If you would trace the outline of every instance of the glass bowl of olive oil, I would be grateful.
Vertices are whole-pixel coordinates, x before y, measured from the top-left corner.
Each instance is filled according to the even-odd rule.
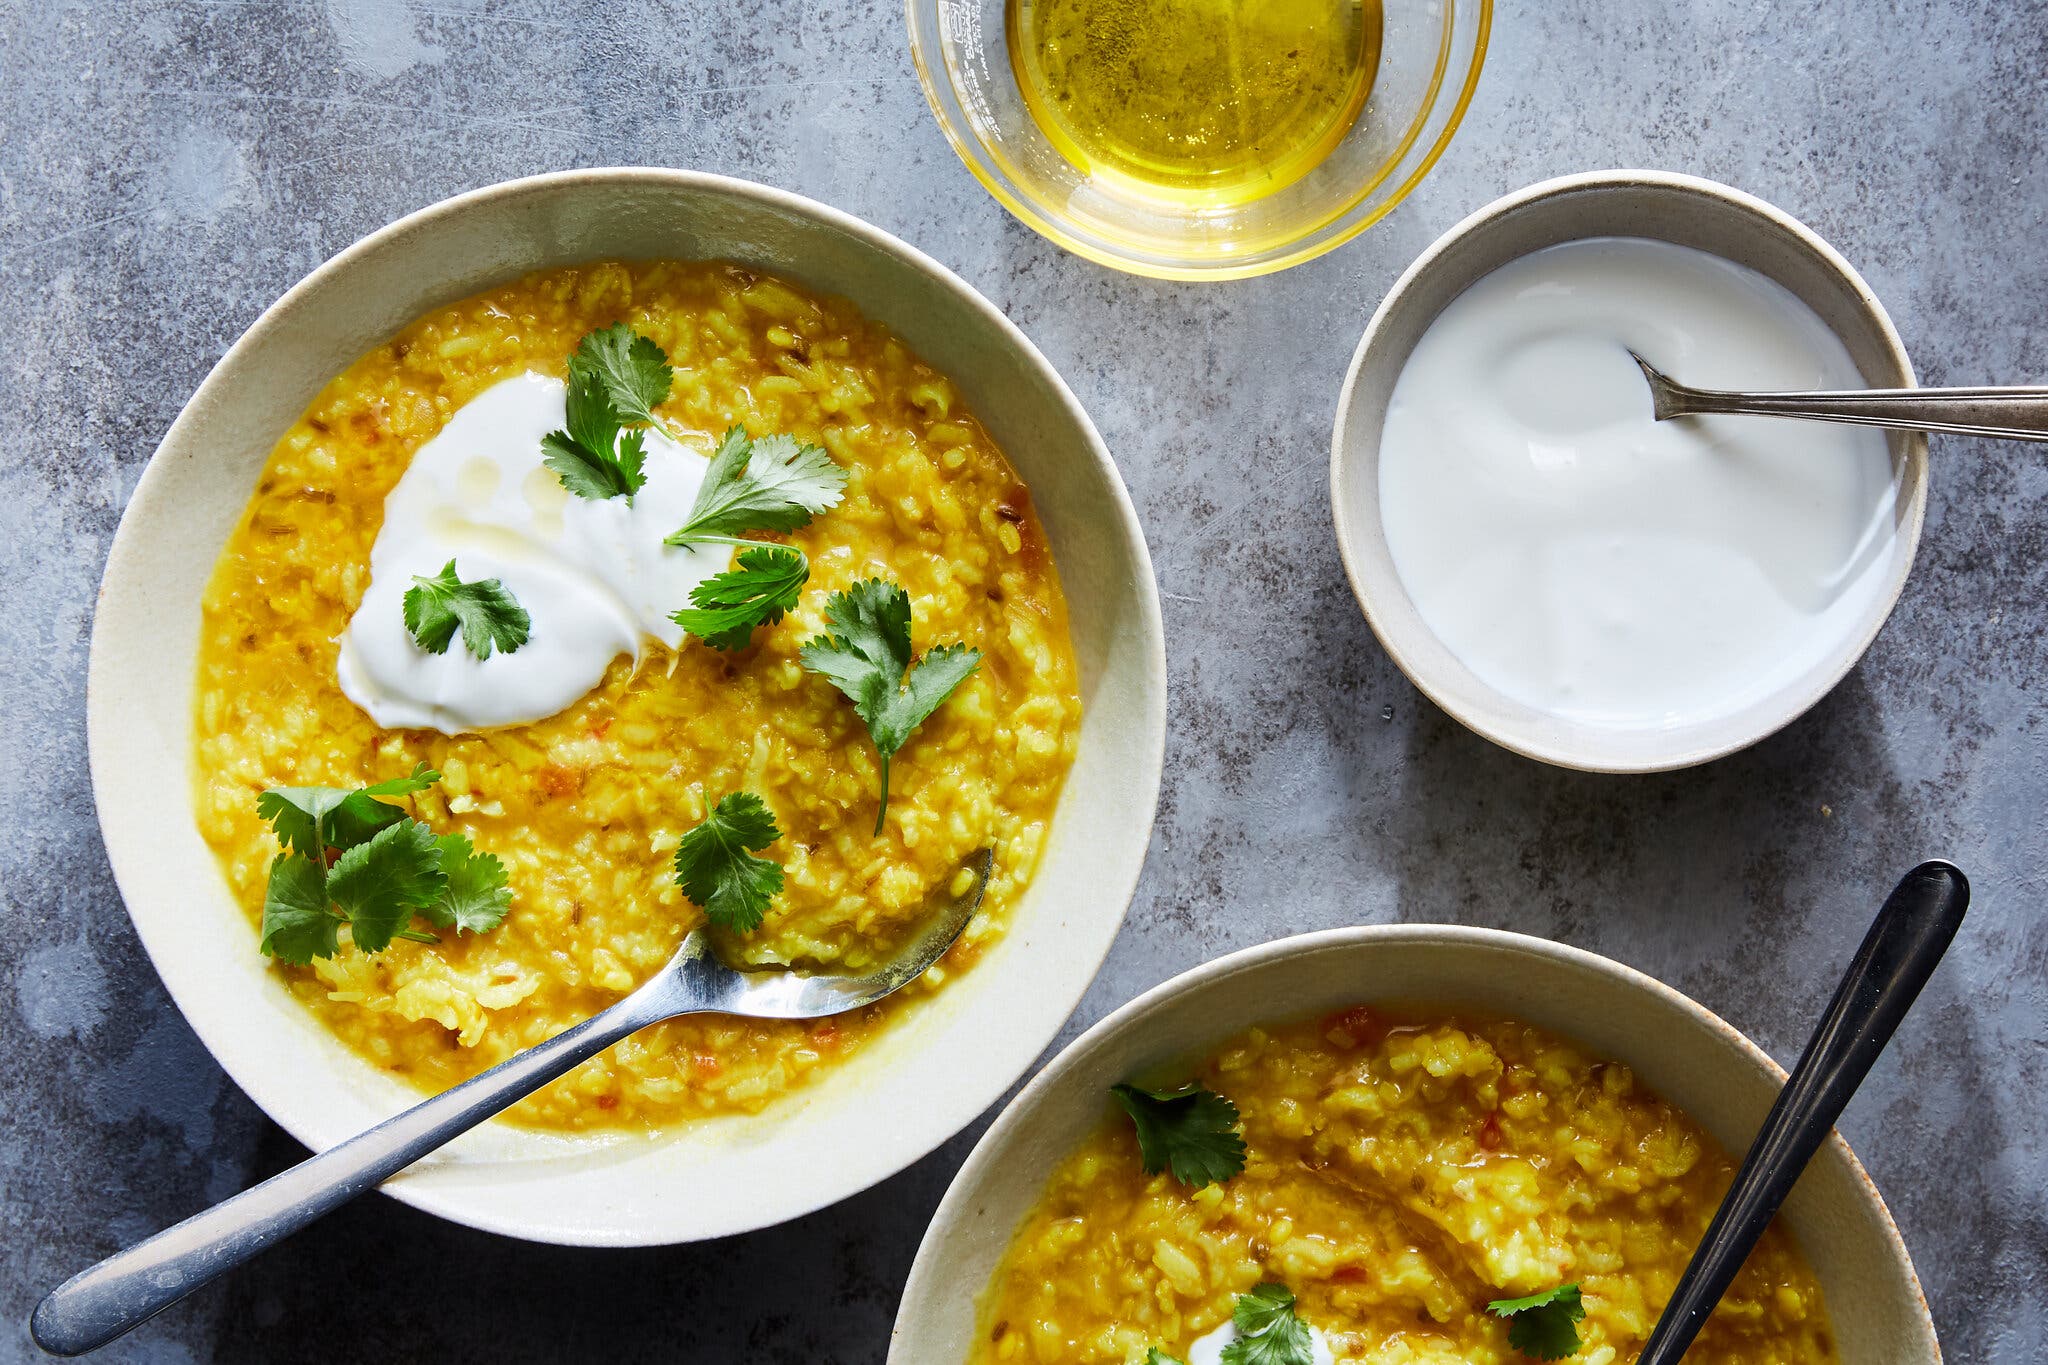
[[[1090,259],[1134,273],[1170,279],[1238,278],[1282,269],[1332,249],[1383,217],[1426,173],[1450,141],[1476,86],[1490,30],[1491,0],[906,0],[913,58],[940,126],[971,172],[1012,212],[1046,237]]]

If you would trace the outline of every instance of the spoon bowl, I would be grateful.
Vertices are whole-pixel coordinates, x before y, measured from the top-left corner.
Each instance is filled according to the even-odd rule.
[[[800,1021],[840,1014],[878,1002],[922,975],[952,946],[978,909],[994,863],[986,847],[969,856],[959,869],[972,875],[966,890],[935,900],[917,929],[887,962],[862,976],[812,975],[780,970],[738,970],[721,961],[710,933],[692,928],[663,968],[624,999],[568,1030],[74,1276],[43,1299],[30,1320],[32,1337],[46,1352],[77,1355],[113,1341],[195,1290],[383,1181],[633,1033],[667,1019],[704,1012]]]

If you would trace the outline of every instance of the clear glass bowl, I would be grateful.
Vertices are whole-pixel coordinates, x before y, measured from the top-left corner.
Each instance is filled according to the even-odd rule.
[[[1180,280],[1241,278],[1283,269],[1334,249],[1384,216],[1421,180],[1448,144],[1476,88],[1490,31],[1491,0],[1384,0],[1376,79],[1361,112],[1329,155],[1306,175],[1264,197],[1235,203],[1204,204],[1144,193],[1113,177],[1092,176],[1062,154],[1028,110],[1007,49],[1005,0],[906,0],[911,47],[920,80],[942,130],[970,171],[1013,214],[1051,240],[1094,261],[1136,274]]]

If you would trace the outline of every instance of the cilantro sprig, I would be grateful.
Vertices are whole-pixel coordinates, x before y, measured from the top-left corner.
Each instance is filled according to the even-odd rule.
[[[504,865],[495,856],[476,852],[466,835],[439,836],[384,798],[408,796],[437,782],[441,774],[420,763],[409,776],[355,789],[320,787],[268,789],[258,797],[258,810],[285,848],[272,862],[266,891],[260,952],[298,966],[339,952],[339,929],[347,924],[355,947],[367,952],[381,951],[395,938],[437,943],[434,935],[409,928],[415,915],[442,929],[480,933],[498,926],[510,905]]]
[[[404,624],[418,646],[429,653],[444,654],[459,627],[467,650],[479,661],[489,658],[495,649],[510,655],[529,640],[531,617],[500,579],[494,578],[466,582],[457,577],[456,560],[451,558],[437,576],[415,576],[402,601]]]
[[[652,409],[670,395],[674,375],[663,349],[622,322],[587,334],[580,342],[568,365],[565,427],[546,434],[542,439],[543,463],[557,474],[567,491],[586,499],[631,498],[646,482],[644,435],[627,424],[654,424],[657,420]]]
[[[881,833],[888,803],[890,760],[918,726],[978,667],[982,653],[959,643],[930,648],[921,658],[913,659],[910,597],[899,584],[872,578],[828,597],[825,612],[829,633],[812,638],[800,648],[799,660],[806,670],[821,675],[854,703],[856,712],[865,725],[880,759],[880,798],[874,833]]]
[[[1579,1285],[1574,1283],[1523,1297],[1490,1301],[1487,1306],[1489,1312],[1508,1320],[1509,1344],[1527,1356],[1546,1361],[1557,1360],[1575,1353],[1582,1343],[1575,1325],[1586,1316]]]
[[[650,338],[633,332],[623,321],[584,336],[571,363],[572,374],[579,369],[592,378],[622,421],[656,423],[653,408],[668,399],[673,386],[673,370],[663,349]]]
[[[715,649],[727,650],[745,647],[757,625],[773,625],[794,607],[810,573],[804,554],[790,547],[748,542],[753,547],[739,553],[735,568],[697,583],[690,592],[692,606],[678,610],[671,617],[682,629]]]
[[[1281,1284],[1266,1281],[1238,1297],[1232,1314],[1237,1337],[1223,1349],[1220,1358],[1222,1365],[1314,1365],[1313,1340],[1309,1326],[1295,1314],[1295,1295]]]
[[[1192,1083],[1177,1090],[1154,1090],[1127,1084],[1111,1086],[1112,1095],[1132,1120],[1138,1139],[1143,1170],[1150,1175],[1169,1169],[1177,1180],[1196,1189],[1232,1178],[1243,1170],[1247,1151],[1239,1129],[1239,1111],[1230,1099]]]
[[[803,527],[815,516],[836,507],[843,497],[848,475],[823,448],[781,434],[752,439],[743,426],[735,425],[727,431],[709,466],[687,521],[665,539],[667,544],[740,543],[730,539],[750,531],[790,532]]]
[[[269,823],[286,849],[308,859],[321,860],[327,849],[346,849],[366,841],[380,830],[404,818],[406,812],[383,798],[409,796],[440,781],[440,773],[420,762],[410,775],[355,789],[316,787],[267,789],[258,796],[258,815]]]
[[[664,541],[671,546],[726,545],[740,549],[736,568],[699,583],[691,592],[691,606],[673,614],[677,625],[716,649],[743,648],[757,626],[776,623],[793,607],[810,571],[808,558],[794,546],[767,545],[740,537],[747,532],[792,532],[842,501],[848,475],[820,446],[804,444],[785,434],[751,438],[743,426],[729,428],[707,470],[687,521]]]
[[[675,878],[688,897],[702,908],[713,924],[739,932],[751,932],[761,924],[768,904],[784,885],[784,869],[774,860],[752,856],[782,836],[773,815],[759,795],[738,791],[722,798],[702,822],[683,835],[674,855]]]
[[[848,475],[822,448],[782,434],[752,438],[742,425],[733,425],[719,443],[685,524],[664,539],[669,546],[726,545],[742,550],[736,567],[696,585],[690,603],[671,617],[686,631],[718,649],[743,648],[756,627],[777,622],[793,607],[810,570],[803,551],[741,538],[751,532],[792,532],[842,501]],[[660,345],[621,322],[585,335],[569,360],[565,426],[543,437],[543,460],[570,492],[587,499],[630,498],[646,483],[644,427],[664,425],[654,410],[673,392],[674,371]]]

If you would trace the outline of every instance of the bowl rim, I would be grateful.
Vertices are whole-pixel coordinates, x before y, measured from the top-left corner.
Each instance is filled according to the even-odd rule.
[[[1125,1035],[1142,1030],[1155,1012],[1192,990],[1278,962],[1305,959],[1323,951],[1394,945],[1500,949],[1548,959],[1567,967],[1607,977],[1684,1016],[1720,1040],[1775,1086],[1782,1087],[1789,1073],[1746,1034],[1680,990],[1618,960],[1561,942],[1508,930],[1445,923],[1400,923],[1339,927],[1278,938],[1205,961],[1158,984],[1108,1014],[1066,1046],[1020,1089],[981,1137],[953,1177],[922,1238],[905,1281],[890,1339],[889,1365],[896,1365],[908,1321],[926,1297],[945,1291],[936,1284],[945,1243],[974,1217],[974,1204],[987,1174],[1003,1155],[1007,1138],[1065,1079]],[[1831,1130],[1821,1150],[1834,1150],[1878,1220],[1890,1257],[1903,1271],[1918,1322],[1937,1362],[1941,1360],[1939,1342],[1922,1284],[1899,1229],[1874,1181],[1839,1130]],[[1291,1017],[1284,1003],[1266,1018],[1277,1020]],[[1261,1019],[1245,1019],[1241,1027],[1257,1026]],[[1553,1030],[1570,1040],[1570,1030]],[[985,1287],[974,1286],[977,1300]]]
[[[1422,667],[1406,647],[1413,633],[1393,625],[1377,607],[1386,598],[1407,596],[1405,587],[1381,577],[1359,547],[1384,535],[1381,526],[1356,526],[1349,514],[1351,481],[1364,473],[1346,453],[1355,399],[1375,349],[1412,292],[1463,239],[1509,215],[1542,201],[1600,189],[1674,191],[1769,221],[1837,277],[1900,376],[1900,388],[1918,384],[1913,366],[1893,321],[1862,276],[1838,250],[1802,221],[1755,195],[1709,178],[1640,168],[1570,173],[1538,182],[1488,202],[1443,232],[1405,269],[1383,297],[1360,338],[1342,382],[1332,431],[1328,488],[1338,552],[1353,595],[1383,650],[1416,689],[1466,729],[1515,754],[1559,767],[1600,774],[1640,774],[1672,771],[1704,764],[1757,744],[1806,714],[1858,665],[1898,605],[1916,558],[1925,517],[1929,479],[1926,437],[1921,433],[1895,433],[1902,452],[1894,527],[1898,561],[1881,595],[1883,608],[1798,690],[1760,729],[1730,730],[1729,735],[1633,760],[1593,753],[1579,737],[1586,727],[1564,722],[1553,738],[1473,712]],[[1485,693],[1502,695],[1482,682]]]
[[[1130,790],[1150,798],[1132,804],[1131,824],[1117,843],[1129,853],[1125,875],[1102,887],[1104,904],[1113,905],[1094,946],[1051,991],[1060,1013],[1031,1055],[1009,1076],[978,1072],[948,1089],[947,1117],[879,1157],[851,1166],[843,1188],[774,1206],[774,1191],[762,1191],[763,1214],[697,1230],[675,1217],[659,1228],[584,1226],[528,1216],[513,1201],[398,1176],[379,1189],[420,1210],[484,1231],[558,1245],[619,1246],[673,1245],[775,1226],[843,1200],[897,1174],[940,1147],[996,1102],[1054,1038],[1093,983],[1129,912],[1155,828],[1166,741],[1166,658],[1156,573],[1129,490],[1099,431],[1071,388],[1023,331],[972,285],[922,250],[852,214],[787,190],[717,173],[657,167],[607,166],[545,172],[479,186],[415,209],[331,254],[266,307],[216,361],[168,426],[123,508],[96,594],[87,673],[86,706],[88,761],[101,837],[128,919],[173,1003],[222,1070],[272,1121],[314,1152],[322,1149],[323,1118],[294,1101],[299,1091],[254,1080],[255,1041],[185,1002],[205,985],[178,964],[174,902],[154,886],[136,824],[108,814],[124,804],[109,798],[120,760],[112,753],[118,646],[102,628],[110,592],[142,554],[142,523],[161,521],[167,454],[192,443],[226,377],[273,344],[273,335],[311,294],[397,244],[482,209],[492,209],[523,198],[634,185],[745,200],[817,223],[898,261],[943,290],[1043,386],[1113,496],[1113,519],[1134,563],[1129,600],[1136,619],[1121,634],[1142,639],[1143,714],[1138,766],[1123,773]],[[568,1151],[583,1135],[531,1130]],[[176,736],[189,772],[190,732]],[[659,1144],[677,1130],[630,1136]],[[425,1171],[432,1158],[408,1170]]]
[[[944,4],[946,0],[904,0],[911,60],[935,123],[961,163],[992,197],[1018,220],[1059,247],[1102,266],[1142,277],[1181,282],[1222,281],[1254,278],[1303,264],[1341,247],[1386,217],[1420,184],[1448,148],[1474,99],[1489,48],[1494,0],[1454,0],[1478,13],[1474,43],[1444,126],[1411,171],[1376,210],[1328,235],[1315,236],[1343,217],[1343,210],[1305,225],[1300,235],[1268,257],[1248,262],[1219,261],[1211,263],[1142,257],[1113,250],[1068,228],[1063,218],[1001,176],[992,174],[975,151],[980,144],[950,116],[941,97],[941,60],[927,48],[920,31],[920,14]],[[1401,145],[1410,148],[1436,100],[1431,100]],[[1441,87],[1448,72],[1447,62],[1431,88]],[[1384,182],[1385,170],[1368,185],[1367,192]]]

